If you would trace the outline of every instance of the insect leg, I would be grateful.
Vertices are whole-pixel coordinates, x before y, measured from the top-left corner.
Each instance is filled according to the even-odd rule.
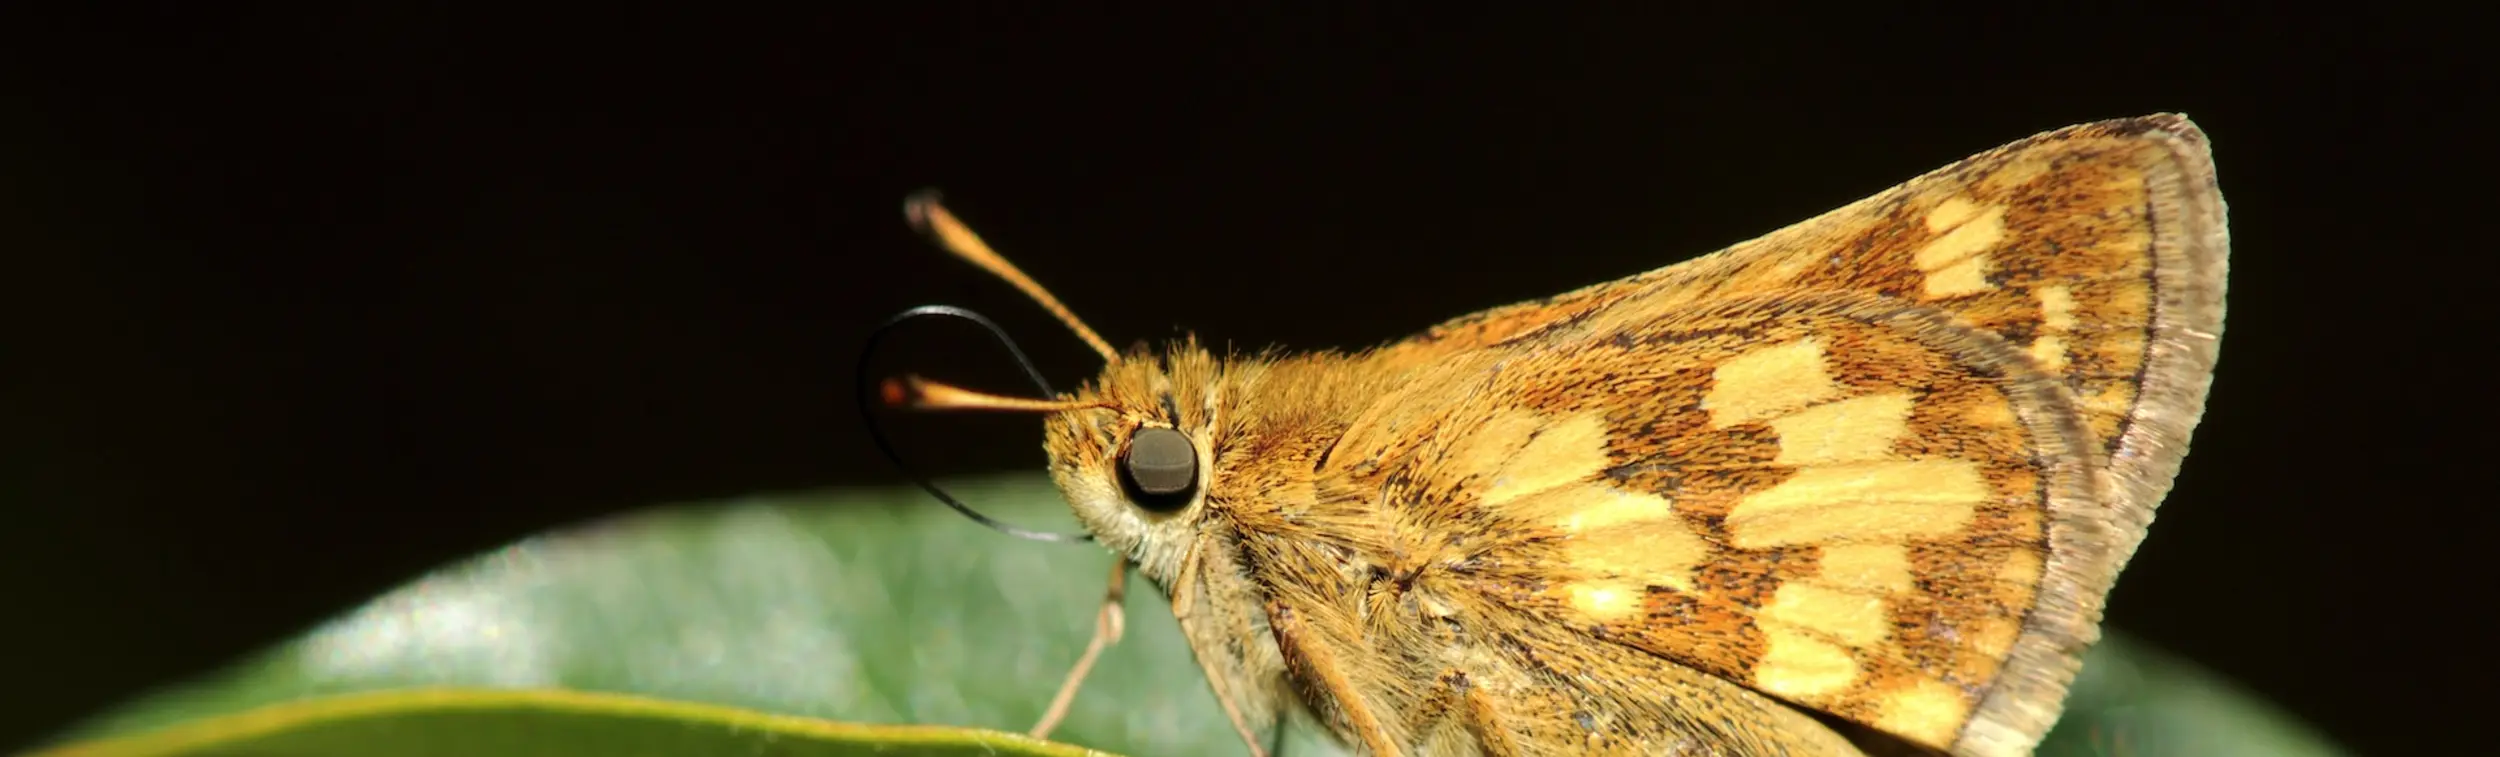
[[[1225,625],[1225,621],[1243,621],[1242,617],[1225,617],[1220,611],[1212,617],[1201,617],[1197,597],[1206,578],[1201,553],[1202,542],[1194,542],[1186,553],[1171,594],[1174,612],[1185,634],[1190,637],[1195,655],[1222,710],[1253,757],[1270,757],[1272,750],[1262,748],[1259,737],[1237,701],[1242,692],[1244,682],[1239,660],[1209,653],[1202,643],[1201,638],[1232,638],[1245,629]],[[1279,721],[1273,725],[1280,734],[1283,725]]]
[[[1045,738],[1066,715],[1080,686],[1103,650],[1120,639],[1124,630],[1123,607],[1127,574],[1130,564],[1126,558],[1119,558],[1113,566],[1105,599],[1097,615],[1095,631],[1085,651],[1069,672],[1042,718],[1028,733],[1036,738]]]
[[[1393,757],[1401,753],[1378,719],[1360,697],[1360,692],[1346,675],[1335,654],[1323,640],[1309,638],[1310,631],[1294,609],[1281,602],[1271,601],[1267,606],[1271,629],[1288,667],[1298,671],[1302,680],[1325,690],[1348,726],[1358,737],[1372,757]]]

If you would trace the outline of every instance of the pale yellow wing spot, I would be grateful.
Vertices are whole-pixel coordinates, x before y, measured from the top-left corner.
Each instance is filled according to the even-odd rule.
[[[1503,518],[1538,524],[1571,534],[1605,531],[1622,525],[1675,520],[1675,509],[1671,500],[1658,495],[1621,489],[1600,481],[1582,481],[1533,493],[1500,503],[1493,511]]]
[[[1528,494],[1558,488],[1595,476],[1608,465],[1604,419],[1594,412],[1572,416],[1551,424],[1533,428],[1534,435],[1498,466],[1489,468],[1498,472],[1482,500],[1488,506],[1497,506]]]
[[[1988,290],[1988,252],[2005,239],[2005,206],[1976,207],[1957,196],[1928,212],[1928,228],[1944,233],[1910,253],[1910,264],[1928,273],[1928,297],[1950,297]],[[1954,227],[1948,233],[1944,227]]]
[[[1889,624],[1885,601],[1877,596],[1841,591],[1801,582],[1790,582],[1777,589],[1772,600],[1762,611],[1762,619],[1799,628],[1821,632],[1850,647],[1864,648],[1882,640],[1888,634]]]
[[[2040,332],[2028,350],[2030,358],[2044,370],[2051,373],[2062,373],[2068,365],[2066,334],[2078,324],[2075,314],[2076,302],[2069,288],[2062,284],[2039,287],[2035,295],[2040,302],[2042,317]]]
[[[1671,501],[1658,495],[1624,490],[1599,482],[1583,481],[1544,490],[1500,503],[1497,511],[1505,518],[1550,526],[1564,534],[1565,563],[1590,575],[1644,581],[1681,590],[1691,590],[1696,567],[1711,557],[1713,546],[1677,515]]]
[[[1933,679],[1924,679],[1884,696],[1874,725],[1896,734],[1920,739],[1928,743],[1949,744],[1967,717],[1970,705],[1952,686]]]
[[[2035,296],[2040,300],[2043,317],[2043,328],[2050,331],[2061,333],[2073,328],[2078,323],[2074,313],[2076,304],[2069,287],[2062,285],[2050,285],[2037,288]]]
[[[1913,265],[1925,273],[1925,294],[1930,297],[1946,297],[1988,290],[1991,286],[1986,278],[1989,263],[1985,253],[2002,241],[2005,232],[2004,219],[2005,208],[2001,206],[1976,207],[1964,200],[1955,198],[1940,205],[1928,215],[1926,222],[1930,229],[1944,232],[1913,253]]]
[[[2064,337],[2057,334],[2044,334],[2037,337],[2027,351],[2034,364],[2049,373],[2062,373],[2067,366],[2067,350]]]
[[[1521,453],[1522,449],[1549,420],[1531,410],[1520,408],[1507,408],[1493,414],[1455,437],[1446,455],[1455,469],[1474,471],[1499,471]],[[1501,480],[1496,477],[1491,486],[1506,499],[1523,494],[1525,490],[1503,488]]]
[[[1905,433],[1913,399],[1908,392],[1889,392],[1827,403],[1775,419],[1769,423],[1778,434],[1780,449],[1774,464],[1803,466],[1888,459],[1892,445]]]
[[[1925,217],[1923,222],[1931,233],[1941,233],[1962,225],[1978,215],[1981,207],[1965,198],[1953,197],[1940,202]]]
[[[1854,658],[1841,647],[1799,632],[1785,629],[1765,629],[1766,649],[1753,671],[1756,688],[1775,695],[1804,699],[1817,697],[1844,689],[1858,678],[1859,668]]]
[[[1805,468],[1779,484],[1739,500],[1724,520],[1734,546],[1745,549],[1837,541],[1898,541],[1913,537],[1930,537],[1960,532],[1974,516],[1974,508],[1990,496],[1979,467],[1968,461],[1935,459],[1842,464]]]
[[[1940,205],[1929,216],[1931,228],[1939,217],[1960,221],[1950,229],[1913,252],[1913,265],[1923,271],[1936,271],[1954,262],[1988,251],[2003,239],[2005,228],[2003,221],[2005,210],[2001,205],[1982,208],[1967,208],[1968,203],[1957,199]],[[1964,207],[1955,207],[1955,202],[1961,202]]]
[[[1714,370],[1712,387],[1703,398],[1714,426],[1723,427],[1768,417],[1829,400],[1841,393],[1827,366],[1822,345],[1810,338],[1754,350],[1724,361]]]
[[[1928,272],[1924,279],[1924,294],[1931,298],[1943,298],[1986,291],[1993,287],[1986,279],[1989,262],[1985,255],[1973,255]]]
[[[1505,500],[1488,508],[1504,518],[1539,524],[1574,533],[1600,530],[1621,524],[1645,522],[1670,518],[1675,514],[1671,500],[1658,495],[1621,489],[1600,481],[1584,480]]]
[[[1713,556],[1713,546],[1679,519],[1669,518],[1648,522],[1634,523],[1570,537],[1564,548],[1567,564],[1590,575],[1626,578],[1685,591],[1693,590],[1693,578],[1699,567]]]
[[[1642,610],[1643,587],[1637,582],[1608,580],[1573,583],[1567,589],[1570,605],[1576,610],[1594,620],[1601,622],[1613,622],[1635,615]]]
[[[1658,495],[1628,491],[1597,483],[1589,483],[1569,491],[1580,495],[1575,504],[1579,505],[1561,517],[1548,522],[1564,531],[1575,533],[1598,530],[1618,525],[1667,519],[1674,515],[1672,501]]]

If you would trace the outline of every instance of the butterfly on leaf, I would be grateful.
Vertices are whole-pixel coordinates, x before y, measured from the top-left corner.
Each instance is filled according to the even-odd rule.
[[[1296,710],[1360,753],[1376,755],[1710,754],[1714,755],[2027,754],[2057,720],[2084,651],[2098,639],[2104,600],[2172,484],[2202,411],[2217,356],[2227,259],[2225,212],[2205,135],[2183,116],[2159,115],[2064,127],[1979,154],[1836,210],[1703,257],[1545,299],[1481,311],[1365,351],[1224,356],[1187,339],[1158,350],[1117,352],[931,199],[915,200],[910,214],[948,249],[1017,285],[1063,319],[1109,363],[1076,391],[1036,400],[982,394],[910,377],[885,384],[889,402],[920,407],[1040,412],[1051,474],[1094,540],[1120,558],[1096,638],[1038,732],[1064,712],[1095,652],[1118,636],[1122,570],[1132,565],[1166,593],[1218,702],[1251,751]]]

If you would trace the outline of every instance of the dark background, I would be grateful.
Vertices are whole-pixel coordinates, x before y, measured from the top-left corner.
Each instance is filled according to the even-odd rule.
[[[445,562],[539,531],[644,506],[758,492],[898,480],[868,444],[850,402],[852,360],[880,317],[929,301],[974,306],[1003,322],[1062,384],[1090,374],[1096,359],[1012,290],[926,247],[901,221],[900,199],[921,186],[942,187],[959,213],[1117,344],[1189,331],[1241,346],[1361,347],[1461,313],[1655,268],[1802,219],[1980,150],[2070,122],[2185,111],[2212,135],[2235,237],[2228,339],[2197,449],[2111,609],[2112,623],[2241,679],[2366,754],[2401,754],[2478,728],[2493,654],[2478,615],[2490,584],[2487,476],[2464,439],[2487,436],[2491,319],[2464,299],[2489,287],[2493,193],[2472,111],[2488,106],[2493,80],[2466,62],[2470,22],[2377,3],[2332,19],[2093,10],[1834,16],[1799,9],[1761,18],[1357,11],[1123,16],[906,3],[853,11],[452,10],[436,6],[262,10],[203,3],[92,9],[79,18],[1,11],[0,244],[7,296],[5,592],[9,698],[0,743],[19,744],[147,686],[210,670]],[[921,465],[944,473],[1039,468],[1038,433],[1026,420],[900,428]],[[1002,354],[966,326],[915,327],[881,364],[1020,393]]]

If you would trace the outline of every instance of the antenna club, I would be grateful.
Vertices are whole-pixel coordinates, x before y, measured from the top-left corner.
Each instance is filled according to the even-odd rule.
[[[916,228],[926,231],[933,225],[933,215],[945,212],[940,204],[941,193],[933,188],[918,190],[906,197],[904,204],[904,210],[907,221]]]
[[[907,197],[905,205],[906,215],[911,222],[944,250],[984,270],[1014,286],[1056,317],[1107,362],[1118,363],[1122,357],[1044,288],[993,250],[965,225],[937,203],[935,191],[924,190]]]
[[[885,405],[898,407],[909,404],[920,394],[915,388],[917,382],[916,377],[889,377],[882,382],[880,388],[880,396]]]

